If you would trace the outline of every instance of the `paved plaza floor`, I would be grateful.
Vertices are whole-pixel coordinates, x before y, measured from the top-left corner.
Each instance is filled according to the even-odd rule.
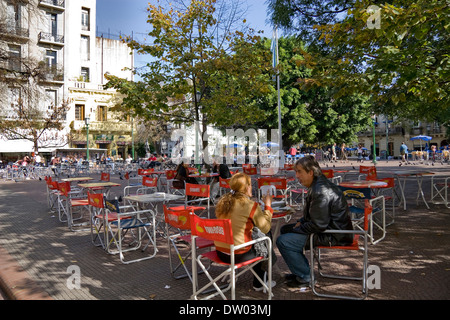
[[[93,300],[189,300],[192,292],[191,284],[188,278],[177,280],[172,278],[169,271],[166,240],[162,236],[157,236],[158,254],[152,259],[127,265],[121,263],[117,255],[110,255],[100,248],[92,245],[89,231],[71,232],[47,206],[45,181],[27,180],[19,182],[0,180],[0,282],[8,297],[16,299]],[[378,267],[380,271],[380,287],[369,290],[368,300],[449,300],[450,293],[450,210],[441,204],[431,204],[428,210],[422,201],[416,202],[417,184],[415,180],[407,180],[406,187],[407,211],[397,206],[395,223],[388,227],[386,238],[375,245],[369,245],[369,264]],[[277,284],[273,290],[273,300],[321,300],[308,289],[304,290],[290,288],[284,283],[282,274],[288,273],[288,269],[275,247],[278,258],[277,265],[281,273],[275,271],[273,277]],[[437,175],[450,175],[450,165],[403,165],[399,168],[399,161],[379,161],[377,165],[378,175],[382,177],[391,176],[394,171],[422,169],[432,171]],[[252,276],[248,274],[238,279],[237,296],[238,300],[261,301],[267,297],[263,292],[255,292],[252,288]],[[333,289],[343,292],[351,290],[358,291],[357,287],[352,284],[335,283],[318,278],[318,287],[324,289]],[[335,163],[333,167],[350,170],[346,178],[357,178],[359,163],[354,162],[349,163]],[[111,180],[123,185],[111,191],[119,196],[127,182],[112,174]],[[81,272],[79,286],[74,286],[71,277],[74,267]],[[430,199],[430,178],[426,176],[423,183],[426,199]],[[297,211],[294,219],[301,217],[301,211]],[[345,268],[337,264],[336,269]],[[372,165],[366,161],[363,165]],[[327,164],[331,169],[334,164]]]

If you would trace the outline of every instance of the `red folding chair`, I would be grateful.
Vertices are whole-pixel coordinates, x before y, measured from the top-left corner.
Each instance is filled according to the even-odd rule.
[[[190,228],[191,228],[190,221],[190,214],[193,213],[192,209],[182,210],[173,210],[164,205],[163,207],[166,226],[167,244],[168,246],[170,271],[173,278],[178,279],[188,277],[192,281],[191,273],[187,266],[186,262],[192,254]],[[196,243],[197,247],[197,250],[209,248],[215,245],[213,241],[201,238],[198,238]],[[173,260],[172,248],[174,249],[179,262],[175,267]],[[174,234],[169,235],[170,231],[169,232],[170,227],[177,230]],[[180,274],[176,274],[181,267],[184,269],[184,273]],[[183,257],[180,252],[181,250],[186,251],[187,248],[187,252]]]
[[[147,169],[138,169],[138,175],[141,176],[148,176],[152,174],[154,172],[154,168],[151,168]]]
[[[322,173],[325,174],[323,175],[329,179],[333,178],[334,176],[334,171],[331,169],[322,169]]]
[[[397,196],[395,186],[395,178],[391,177],[388,177],[384,178],[379,178],[374,180],[386,182],[387,186],[383,188],[377,188],[377,196],[383,195],[382,196],[384,197],[385,201],[385,210],[388,206],[391,210],[386,210],[386,217],[390,217],[390,221],[386,221],[386,226],[393,224],[395,221],[395,199]]]
[[[172,184],[174,179],[175,179],[176,174],[176,170],[165,170],[165,173],[163,177],[162,175],[161,186],[165,186],[165,189],[167,193],[171,193]]]
[[[219,177],[219,195],[222,196],[222,190],[224,189],[229,191],[231,188],[229,184],[229,180],[230,182],[231,178],[222,179],[224,178]]]
[[[274,200],[279,200],[273,202],[272,205],[273,207],[287,205],[287,197],[288,199],[287,190],[287,179],[285,178],[264,177],[257,180],[258,186],[258,197],[261,201],[263,197],[269,190]]]
[[[360,174],[358,179],[360,180],[363,177],[365,177],[365,180],[376,180],[377,178],[377,174],[376,167],[374,166],[360,166],[359,171]]]
[[[257,168],[255,167],[243,167],[243,172],[248,175],[257,175]]]
[[[156,177],[152,177],[144,176],[142,179],[142,187],[137,190],[137,193],[140,194],[146,194],[150,191],[156,192],[157,190],[157,186],[158,180]]]
[[[169,208],[172,210],[185,210],[187,209],[195,211],[199,215],[203,214],[204,211],[207,211],[208,217],[209,219],[210,211],[210,185],[195,184],[185,183],[185,202],[183,206],[174,206]],[[206,201],[206,206],[201,206],[200,204]]]
[[[52,180],[51,176],[46,176],[45,178],[47,189],[47,203],[49,208],[52,212],[56,211],[55,206],[57,205],[58,197],[58,191],[59,193],[57,182]]]
[[[311,287],[314,294],[321,297],[344,299],[351,299],[360,300],[364,299],[368,296],[367,279],[368,257],[368,234],[369,218],[372,213],[372,208],[369,204],[369,200],[365,200],[364,219],[363,228],[360,230],[326,230],[322,233],[331,234],[336,234],[341,233],[353,234],[353,241],[350,245],[338,246],[314,246],[314,238],[315,234],[310,234],[310,267]],[[349,275],[324,273],[323,268],[324,263],[322,255],[324,251],[327,252],[332,252],[332,258],[336,257],[335,252],[340,251],[347,253],[352,252],[362,252],[362,274],[359,276],[353,274]],[[317,261],[320,277],[345,280],[360,281],[362,288],[362,294],[354,295],[348,295],[328,293],[322,290],[320,293],[315,285],[315,262]],[[327,255],[327,262],[331,259],[329,255]],[[330,267],[328,272],[330,271],[337,269]],[[321,289],[326,289],[322,283]],[[359,244],[361,238],[362,240],[362,245]],[[343,257],[348,258],[348,254]]]
[[[236,297],[235,293],[236,281],[240,275],[248,271],[251,271],[267,291],[269,301],[272,297],[272,290],[271,285],[268,286],[256,273],[253,268],[256,264],[266,260],[268,261],[268,278],[267,283],[272,284],[272,255],[268,253],[268,257],[259,256],[244,262],[239,263],[235,263],[235,251],[254,244],[258,242],[265,242],[269,253],[272,252],[272,243],[269,237],[263,237],[250,241],[238,246],[234,245],[233,233],[231,227],[231,220],[227,219],[207,219],[201,218],[191,213],[192,258],[193,293],[191,298],[196,300],[201,298],[198,296],[203,293],[212,286],[214,287],[216,292],[205,297],[202,299],[209,299],[219,295],[226,301],[225,292],[231,289],[231,299],[235,301]],[[223,262],[218,256],[216,250],[209,251],[198,255],[196,248],[199,237],[213,241],[224,243],[230,245],[230,263]],[[206,260],[210,262],[226,267],[224,271],[214,278],[210,273],[202,260]],[[199,289],[197,269],[198,265],[204,273],[209,281],[206,285]],[[225,288],[220,288],[217,282],[221,279],[229,275],[230,279],[229,285]],[[235,273],[239,270],[239,273]]]
[[[67,221],[69,229],[72,231],[81,231],[85,229],[75,229],[76,227],[85,226],[89,223],[89,220],[84,222],[78,223],[74,223],[74,221],[83,219],[85,212],[88,213],[88,199],[79,191],[71,191],[71,187],[70,182],[58,182],[58,188],[59,192],[58,196],[59,212],[59,219],[63,222]],[[74,218],[74,213],[78,215]],[[63,215],[67,218],[64,220]],[[78,210],[78,213],[73,211]]]
[[[108,173],[102,172],[101,174],[101,178],[100,180],[105,182],[109,182],[110,180],[110,173]]]

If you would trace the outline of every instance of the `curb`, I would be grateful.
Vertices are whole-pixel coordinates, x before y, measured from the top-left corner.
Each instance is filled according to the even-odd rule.
[[[11,256],[4,248],[0,247],[0,288],[5,293],[7,300],[53,300],[49,295],[36,284]]]

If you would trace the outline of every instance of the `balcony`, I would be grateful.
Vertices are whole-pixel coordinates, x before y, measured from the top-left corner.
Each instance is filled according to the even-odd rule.
[[[40,32],[38,38],[38,42],[41,43],[51,44],[60,46],[64,46],[64,36],[60,35],[54,35],[50,33],[42,32]]]
[[[127,132],[131,132],[131,123],[127,122],[117,122],[117,120],[111,120],[107,121],[92,121],[89,125],[89,131],[116,133]],[[75,120],[73,130],[85,130],[85,122],[81,120]]]
[[[0,37],[5,38],[13,39],[20,42],[24,42],[28,41],[29,37],[29,29],[27,28],[18,27],[14,25],[5,24],[0,22]]]
[[[40,81],[61,84],[65,83],[64,82],[64,71],[63,67],[59,66],[45,66],[41,67],[41,76]]]
[[[65,9],[65,0],[40,0],[39,3],[40,6],[45,8],[58,10],[59,11],[64,11]]]

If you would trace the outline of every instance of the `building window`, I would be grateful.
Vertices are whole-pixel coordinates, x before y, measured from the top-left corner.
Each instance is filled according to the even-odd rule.
[[[82,81],[87,82],[89,82],[89,68],[83,67],[81,69],[81,75]]]
[[[107,121],[107,107],[105,106],[98,106],[97,109],[97,121]]]
[[[85,105],[77,104],[75,106],[75,120],[84,120],[85,116]]]
[[[81,24],[82,30],[87,31],[91,30],[90,29],[90,13],[89,9],[86,8],[82,8],[81,17]]]
[[[90,59],[90,40],[88,36],[83,36],[82,34],[81,38],[80,49],[80,55],[82,60],[85,61],[89,61]]]
[[[57,105],[57,91],[55,90],[46,90],[47,100],[47,110],[53,110]]]
[[[10,45],[8,46],[9,52],[9,70],[13,71],[17,71],[20,72],[21,70],[21,49],[20,45]]]
[[[55,14],[49,13],[47,14],[48,24],[48,34],[49,32],[52,38],[50,39],[54,42],[57,38],[57,15]]]
[[[57,52],[52,50],[46,50],[46,54],[45,58],[47,66],[50,69],[48,70],[52,70],[56,69],[57,61]]]
[[[22,105],[23,103],[21,97],[21,92],[20,88],[14,87],[10,87],[9,90],[9,100],[10,108],[7,113],[7,118],[15,118],[20,117],[20,116],[22,112]]]
[[[9,28],[14,28],[12,29],[20,28],[21,24],[20,22],[21,20],[21,5],[17,3],[7,3],[6,18],[6,23]]]

